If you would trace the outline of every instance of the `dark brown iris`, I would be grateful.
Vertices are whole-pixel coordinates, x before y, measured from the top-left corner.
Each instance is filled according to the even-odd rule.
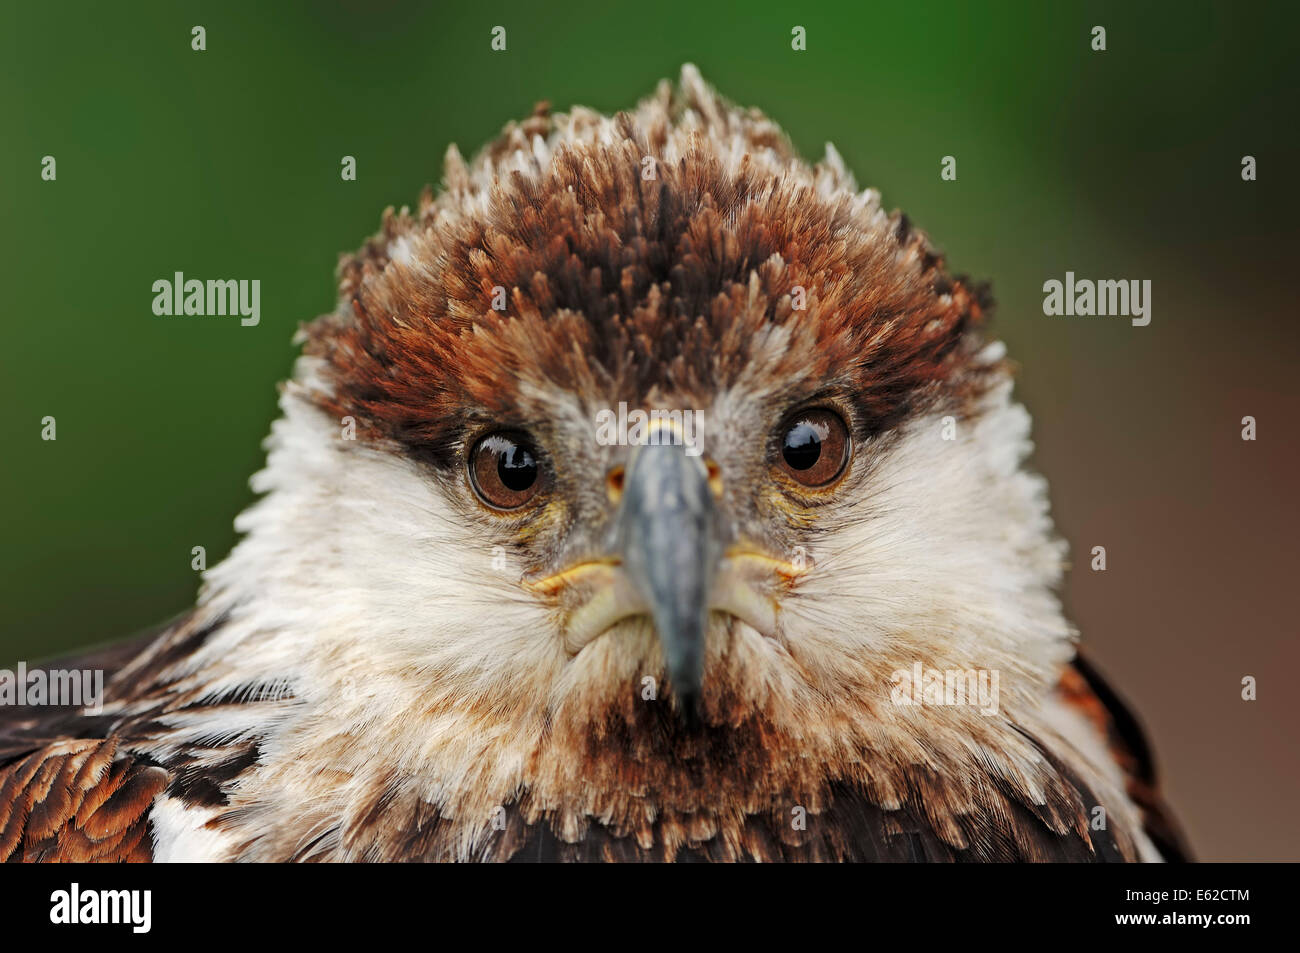
[[[537,453],[525,434],[514,432],[499,432],[485,436],[478,441],[471,452],[469,466],[471,481],[480,498],[491,507],[502,510],[516,509],[531,500],[539,490],[542,482]]]
[[[827,409],[812,409],[797,413],[786,420],[780,431],[780,457],[778,465],[783,472],[804,486],[816,487],[825,485],[835,480],[843,470],[848,458],[850,441],[847,427],[838,415]]]

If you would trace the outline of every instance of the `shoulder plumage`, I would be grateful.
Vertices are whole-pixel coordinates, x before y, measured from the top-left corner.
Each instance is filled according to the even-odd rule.
[[[169,702],[176,675],[221,622],[203,624],[200,614],[190,613],[136,638],[40,665],[48,671],[103,671],[108,699],[103,711],[55,706],[16,706],[0,709],[0,862],[138,862],[151,860],[150,812],[156,800],[173,782],[188,780],[142,752],[138,742],[158,728],[152,720]]]
[[[1127,793],[1140,810],[1145,832],[1164,860],[1179,862],[1192,860],[1191,853],[1179,826],[1163,797],[1152,754],[1143,729],[1131,711],[1091,663],[1081,654],[1064,670],[1058,688],[1059,695],[1066,704],[1085,717],[1107,744],[1112,756],[1123,772]]]
[[[118,738],[78,739],[60,741],[37,749],[0,767],[0,860],[77,862],[150,861],[153,847],[148,836],[149,810],[169,779],[166,771],[141,759],[118,753]]]

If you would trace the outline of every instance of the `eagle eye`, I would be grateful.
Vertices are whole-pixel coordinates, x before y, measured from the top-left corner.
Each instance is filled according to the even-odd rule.
[[[469,457],[469,470],[471,483],[478,496],[490,507],[500,510],[511,510],[522,506],[534,497],[541,486],[541,473],[538,461],[539,456],[527,435],[517,432],[496,432],[482,437],[474,446]]]
[[[842,473],[849,456],[850,439],[848,429],[841,417],[830,410],[817,408],[798,412],[787,419],[780,428],[779,469],[803,486],[818,487],[831,483]]]

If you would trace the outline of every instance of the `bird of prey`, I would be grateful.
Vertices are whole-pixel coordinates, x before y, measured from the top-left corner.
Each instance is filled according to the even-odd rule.
[[[426,189],[416,211],[386,212],[380,232],[340,264],[338,309],[301,328],[302,353],[283,392],[237,547],[205,576],[195,608],[156,634],[76,663],[107,671],[102,712],[7,709],[0,730],[0,860],[331,861],[689,860],[1124,861],[1183,857],[1136,723],[1085,661],[1056,595],[1067,551],[1050,524],[1044,479],[1025,470],[1030,417],[1014,399],[1005,348],[987,336],[988,292],[949,271],[926,237],[855,182],[835,149],[808,165],[771,119],[723,100],[690,65],[628,113],[534,110],[468,162],[451,146],[440,193]]]

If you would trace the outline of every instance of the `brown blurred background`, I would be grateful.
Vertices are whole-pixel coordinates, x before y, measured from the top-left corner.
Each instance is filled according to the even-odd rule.
[[[630,105],[690,60],[730,98],[766,110],[813,159],[831,139],[863,185],[876,185],[944,248],[954,269],[994,281],[998,331],[1023,367],[1018,392],[1035,417],[1036,464],[1050,479],[1057,523],[1076,553],[1065,599],[1094,658],[1149,726],[1173,801],[1202,860],[1300,860],[1296,623],[1297,400],[1295,14],[1287,6],[1087,4],[822,8],[811,14],[771,1],[746,4],[742,14],[675,0],[649,6],[589,4],[559,16],[544,5],[149,3],[9,7],[0,16],[4,148],[0,152],[0,250],[6,277],[0,369],[4,508],[0,570],[0,667],[127,635],[187,607],[195,593],[190,547],[206,545],[211,565],[227,552],[274,409],[275,383],[289,373],[295,324],[332,308],[334,259],[376,229],[383,206],[413,203],[452,140],[468,154],[539,99],[611,110]],[[153,317],[151,282],[179,270],[201,277],[260,277],[263,321],[254,329],[229,319],[171,321]],[[1144,329],[1117,318],[1044,318],[1041,284],[1070,270],[1080,277],[1151,279],[1154,317]],[[1107,547],[1108,572],[1087,570],[1092,545]],[[1239,700],[1243,675],[1259,678],[1259,701]],[[358,181],[340,181],[340,156],[357,157]],[[58,417],[58,442],[38,439],[44,415]],[[490,29],[507,26],[508,51],[490,52]],[[957,157],[958,181],[940,181],[942,156]],[[190,50],[192,25],[207,27],[207,52]],[[1242,156],[1257,157],[1258,182],[1241,181]],[[41,182],[40,159],[56,156],[58,181]],[[1242,416],[1257,417],[1258,441],[1240,440]],[[790,50],[792,26],[807,28],[807,52]],[[1090,50],[1092,26],[1107,28],[1107,51]]]

